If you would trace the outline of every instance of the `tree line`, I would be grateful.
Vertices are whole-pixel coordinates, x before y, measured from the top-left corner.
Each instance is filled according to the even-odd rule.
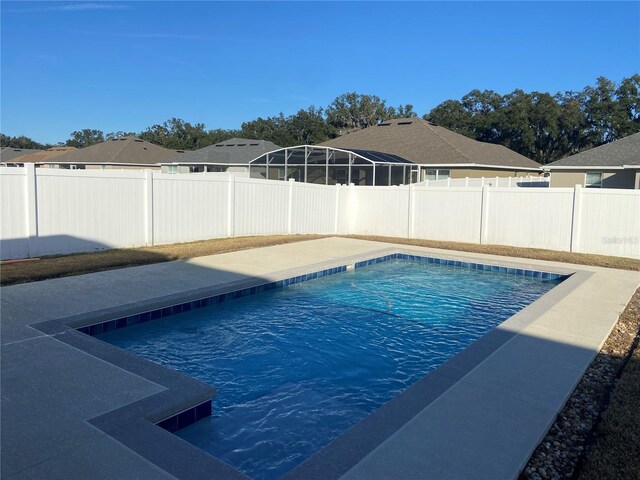
[[[521,89],[502,95],[491,90],[473,90],[458,100],[445,100],[422,117],[426,120],[480,141],[500,144],[541,163],[547,163],[640,131],[640,74],[635,74],[617,83],[603,77],[598,78],[595,85],[586,86],[582,91],[551,94],[542,92],[525,92]],[[365,95],[352,92],[340,95],[326,108],[309,107],[289,116],[283,114],[244,122],[239,129],[207,129],[203,123],[192,124],[178,118],[172,118],[160,124],[153,125],[141,132],[112,132],[106,134],[99,130],[87,129],[72,132],[68,141],[58,144],[81,148],[125,135],[134,135],[150,142],[170,149],[195,150],[235,137],[269,140],[281,146],[320,143],[357,129],[364,128],[394,118],[418,117],[412,105],[387,106],[386,101],[375,95]],[[27,137],[10,137],[0,134],[0,145],[18,148],[47,148],[51,146],[36,142]]]

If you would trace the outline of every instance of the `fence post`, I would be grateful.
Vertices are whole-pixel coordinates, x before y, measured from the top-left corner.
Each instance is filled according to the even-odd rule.
[[[570,252],[574,252],[578,251],[579,247],[580,223],[581,210],[582,190],[582,186],[577,184],[574,187],[573,201],[572,216],[571,229],[571,233]]]
[[[348,201],[347,205],[348,211],[348,217],[347,215],[348,221],[348,234],[353,234],[354,226],[353,228],[354,221],[355,213],[354,213],[357,207],[357,198],[355,194],[355,184],[350,182],[349,186]]]
[[[227,223],[228,237],[234,237],[234,227],[235,199],[235,175],[228,175],[228,202]]]
[[[489,188],[487,185],[483,185],[482,188],[481,213],[480,228],[480,238],[479,243],[483,244],[487,243],[488,229],[488,196]]]
[[[339,230],[339,219],[340,197],[340,189],[341,185],[337,183],[336,183],[335,187],[336,193],[335,203],[334,222],[334,234],[337,235]]]
[[[292,232],[292,216],[293,196],[293,192],[295,179],[291,178],[289,180],[288,209],[287,232],[289,236]]]
[[[26,210],[27,214],[26,218],[27,234],[28,239],[27,248],[27,256],[30,257],[37,251],[36,245],[38,234],[37,196],[36,179],[35,164],[31,163],[25,163],[25,171],[26,175],[25,179],[26,183],[26,187],[25,191],[26,197]]]
[[[408,203],[409,209],[408,207],[409,212],[408,219],[408,233],[407,238],[414,238],[415,210],[415,188],[413,184],[409,184],[409,196]]]
[[[465,177],[465,187],[468,187],[469,185],[469,177],[467,177],[469,176]]]
[[[511,188],[512,184],[512,177],[508,177],[508,187]]]
[[[144,214],[145,222],[145,244],[148,246],[154,246],[154,231],[153,208],[153,172],[149,169],[144,169],[145,191],[145,216]]]

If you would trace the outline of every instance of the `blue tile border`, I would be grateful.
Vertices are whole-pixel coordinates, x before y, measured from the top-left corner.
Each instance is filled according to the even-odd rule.
[[[344,265],[323,270],[233,291],[157,309],[77,328],[79,332],[92,336],[99,335],[114,330],[138,324],[203,307],[279,288],[347,271],[347,265]],[[386,261],[399,259],[444,266],[452,266],[509,275],[518,275],[551,280],[564,279],[567,275],[524,269],[483,264],[401,253],[395,253],[357,262],[352,267],[356,269]]]
[[[174,433],[198,421],[211,415],[212,411],[212,400],[208,400],[186,410],[176,414],[156,423],[156,425],[172,433]]]
[[[504,274],[519,275],[537,278],[542,278],[551,280],[564,279],[567,275],[532,270],[469,262],[422,256],[401,253],[397,253],[355,263],[355,268],[359,268],[373,264],[393,259],[400,259],[440,265],[453,266]]]

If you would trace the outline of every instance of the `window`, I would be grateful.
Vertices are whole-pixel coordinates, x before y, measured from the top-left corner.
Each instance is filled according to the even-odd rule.
[[[167,167],[167,173],[174,174],[178,173],[178,166],[176,165],[172,165]]]
[[[586,177],[585,186],[588,188],[602,188],[602,179],[603,175],[602,172],[587,172]]]
[[[192,173],[197,173],[205,171],[203,170],[205,169],[201,166],[190,166],[189,168],[189,172]]]
[[[426,175],[426,180],[432,181],[435,180],[445,180],[449,178],[450,176],[450,170],[444,170],[438,169],[440,170],[427,170]]]

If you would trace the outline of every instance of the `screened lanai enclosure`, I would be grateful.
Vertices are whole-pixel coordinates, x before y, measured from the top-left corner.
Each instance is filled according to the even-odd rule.
[[[303,145],[284,148],[267,153],[251,161],[249,165],[250,177],[277,180],[285,180],[294,179],[295,181],[328,185],[343,184],[368,185],[400,185],[415,182],[419,166],[399,156],[380,152],[360,150],[349,150],[318,146]]]

